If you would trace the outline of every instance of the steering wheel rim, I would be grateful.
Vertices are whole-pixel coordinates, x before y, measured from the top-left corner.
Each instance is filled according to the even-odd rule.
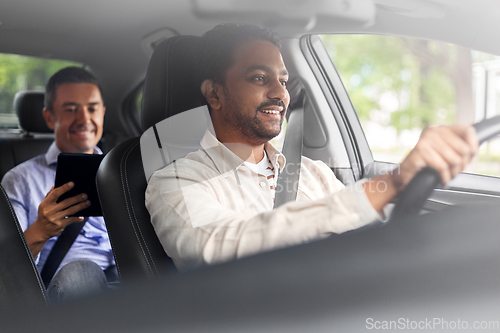
[[[442,183],[441,178],[437,170],[429,167],[425,167],[417,173],[406,187],[396,204],[391,214],[390,221],[398,220],[418,215],[428,197],[430,196],[434,189]],[[495,117],[483,120],[473,125],[476,130],[477,137],[480,144],[500,134],[500,116],[495,116]]]

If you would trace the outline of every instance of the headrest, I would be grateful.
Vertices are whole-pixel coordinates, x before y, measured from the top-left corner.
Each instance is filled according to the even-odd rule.
[[[197,108],[182,112],[167,118],[159,122],[144,132],[141,136],[140,142],[144,173],[148,182],[150,178],[155,171],[165,167],[175,160],[185,156],[191,152],[202,149],[200,142],[205,134],[206,130],[212,128],[212,132],[214,132],[207,106],[204,105]]]
[[[201,82],[198,82],[198,72],[202,41],[200,37],[190,36],[176,36],[166,40],[158,45],[155,49],[149,64],[143,92],[142,107],[142,130],[143,132],[160,121],[184,111],[198,107],[207,104],[200,90]]]
[[[44,92],[36,91],[19,91],[14,98],[14,108],[18,118],[20,126],[24,131],[32,133],[52,133],[53,131],[47,127],[45,120],[42,115],[42,111],[44,107]]]

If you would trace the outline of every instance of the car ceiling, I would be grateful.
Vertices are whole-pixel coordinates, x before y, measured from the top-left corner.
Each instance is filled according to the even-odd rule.
[[[79,61],[91,66],[112,99],[108,103],[120,105],[125,97],[144,77],[149,57],[141,45],[144,38],[157,30],[168,27],[181,34],[200,35],[218,23],[232,21],[232,16],[203,19],[193,13],[194,1],[154,0],[131,1],[125,0],[95,0],[79,1],[57,0],[3,0],[0,6],[0,52],[14,53]],[[448,41],[491,53],[500,54],[500,43],[496,43],[496,31],[500,16],[500,2],[492,0],[375,0],[376,16],[371,22],[362,23],[318,15],[314,26],[306,26],[303,21],[284,25],[276,24],[272,27],[286,37],[295,37],[308,33],[353,32],[404,35]],[[261,24],[257,16],[242,19]]]

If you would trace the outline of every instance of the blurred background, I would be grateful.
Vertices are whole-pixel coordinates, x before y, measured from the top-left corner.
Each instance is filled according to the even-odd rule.
[[[416,143],[423,128],[432,125],[463,123],[470,124],[500,114],[500,57],[451,44],[421,39],[375,35],[360,35],[344,34],[342,35],[325,35],[321,37],[337,70],[341,77],[362,125],[375,160],[399,163]],[[466,170],[467,172],[500,177],[500,140],[496,139],[482,146],[476,159]]]

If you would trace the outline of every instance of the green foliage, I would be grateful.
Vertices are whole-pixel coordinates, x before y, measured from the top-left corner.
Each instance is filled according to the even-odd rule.
[[[361,121],[373,120],[388,126],[394,126],[399,132],[405,129],[422,128],[430,124],[449,123],[454,122],[456,109],[455,98],[455,88],[452,77],[456,55],[455,47],[449,44],[399,37],[372,35],[352,35],[347,34],[322,36],[323,41],[341,77]]]
[[[0,114],[5,114],[0,121],[0,127],[17,127],[15,120],[15,116],[7,117],[10,114],[14,114],[13,105],[13,100],[16,93],[23,90],[44,90],[46,83],[52,74],[65,67],[72,66],[82,66],[82,64],[68,61],[32,57],[9,54],[0,54]],[[8,121],[12,119],[15,121]]]

